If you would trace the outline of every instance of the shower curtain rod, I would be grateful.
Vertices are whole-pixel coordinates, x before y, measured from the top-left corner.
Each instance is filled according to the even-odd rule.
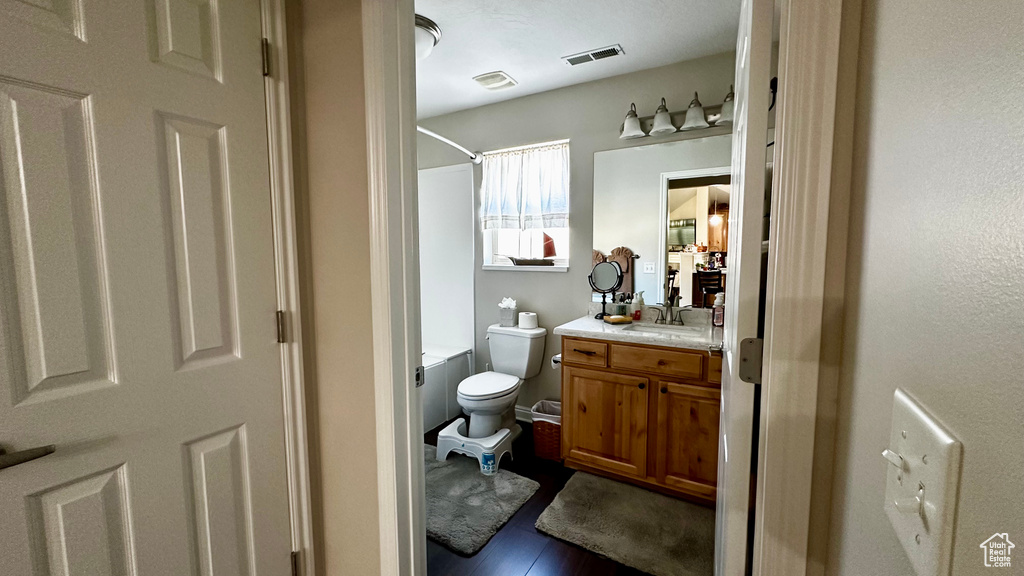
[[[480,164],[482,161],[482,154],[479,152],[473,152],[468,149],[449,139],[420,126],[417,126],[417,130],[422,133],[438,140],[464,153],[469,156],[471,161],[475,164]]]

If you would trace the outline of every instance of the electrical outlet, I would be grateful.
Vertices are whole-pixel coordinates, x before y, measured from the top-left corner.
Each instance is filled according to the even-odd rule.
[[[655,262],[644,262],[643,267],[643,272],[646,274],[655,274]]]

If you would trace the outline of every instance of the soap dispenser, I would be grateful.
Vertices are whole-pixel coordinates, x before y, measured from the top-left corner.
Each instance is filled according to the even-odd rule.
[[[636,293],[633,304],[632,315],[634,321],[640,321],[642,316],[642,311],[644,303],[643,298],[643,290]]]

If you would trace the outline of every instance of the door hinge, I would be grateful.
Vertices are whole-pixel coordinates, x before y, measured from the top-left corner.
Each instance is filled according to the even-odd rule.
[[[287,343],[286,334],[286,320],[285,311],[281,310],[276,310],[276,319],[277,341],[279,343]]]
[[[414,372],[415,386],[418,388],[424,386],[424,367],[421,365],[416,367]]]
[[[292,576],[301,576],[300,557],[300,551],[291,551],[291,572]]]
[[[747,338],[740,341],[739,352],[739,375],[740,379],[746,382],[756,384],[761,384],[762,376],[763,344],[763,340],[759,338]]]
[[[270,58],[270,41],[266,38],[261,38],[262,74],[265,77],[270,76]]]

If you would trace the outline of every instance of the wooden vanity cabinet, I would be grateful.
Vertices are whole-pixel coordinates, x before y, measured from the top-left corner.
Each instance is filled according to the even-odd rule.
[[[656,412],[654,416],[654,477],[658,483],[687,493],[714,499],[717,483],[720,389],[690,385],[673,381],[663,380],[657,382]]]
[[[568,426],[573,427],[570,436],[573,440],[567,447],[566,457],[574,461],[638,478],[647,477],[649,382],[648,377],[571,367],[566,367],[562,377],[567,381],[570,394],[568,405],[573,413],[563,423],[563,430]]]
[[[562,394],[562,454],[567,466],[623,480],[707,503],[715,502],[717,481],[721,356],[702,351],[563,337]]]

